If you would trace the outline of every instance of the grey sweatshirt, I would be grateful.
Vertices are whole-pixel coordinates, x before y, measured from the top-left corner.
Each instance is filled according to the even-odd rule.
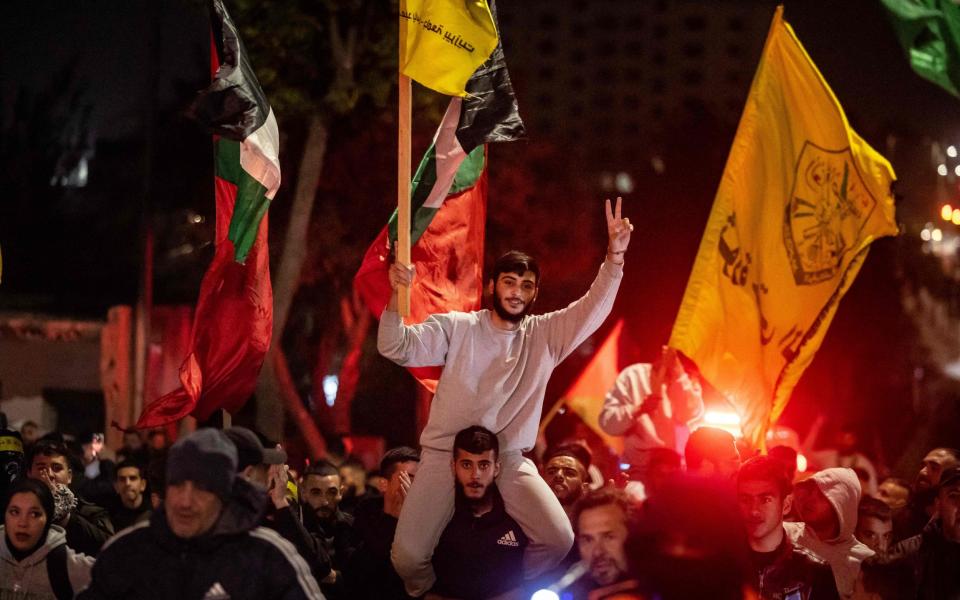
[[[587,294],[563,309],[543,315],[526,316],[515,331],[507,331],[494,327],[489,310],[432,315],[421,324],[406,326],[395,311],[384,311],[378,329],[378,349],[383,356],[403,366],[444,366],[431,407],[428,422],[419,440],[422,446],[445,451],[451,451],[455,434],[466,427],[480,425],[498,434],[501,451],[528,450],[535,444],[547,382],[555,367],[599,327],[610,312],[622,277],[622,267],[605,260]]]

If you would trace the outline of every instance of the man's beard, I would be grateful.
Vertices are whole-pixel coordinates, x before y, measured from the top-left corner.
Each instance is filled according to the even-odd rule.
[[[503,299],[494,289],[493,298],[493,306],[495,311],[500,318],[508,322],[517,323],[521,322],[525,316],[529,313],[532,308],[533,301],[532,300],[524,305],[524,310],[517,314],[511,313],[504,308],[503,303]]]
[[[482,496],[477,498],[468,497],[464,490],[465,486],[458,481],[456,483],[456,492],[460,500],[468,505],[472,506],[485,504],[491,497],[493,490],[493,484],[487,485]]]

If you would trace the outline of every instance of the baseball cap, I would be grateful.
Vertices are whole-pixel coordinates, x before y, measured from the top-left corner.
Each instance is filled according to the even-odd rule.
[[[224,434],[236,445],[238,452],[238,472],[249,466],[263,464],[273,465],[284,464],[288,458],[285,451],[270,447],[265,447],[259,436],[253,431],[247,428],[238,426],[225,429]]]

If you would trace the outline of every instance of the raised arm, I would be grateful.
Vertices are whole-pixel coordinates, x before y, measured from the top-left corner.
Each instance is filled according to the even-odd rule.
[[[565,358],[600,326],[609,314],[616,296],[622,276],[622,266],[633,228],[628,219],[621,216],[622,199],[618,197],[614,211],[608,198],[605,204],[605,209],[608,234],[607,254],[598,274],[587,293],[564,309],[545,315],[548,342],[559,362]]]

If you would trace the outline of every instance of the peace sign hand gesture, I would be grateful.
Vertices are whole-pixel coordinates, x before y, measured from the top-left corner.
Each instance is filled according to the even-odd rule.
[[[617,263],[622,262],[623,256],[629,244],[631,234],[633,227],[628,218],[622,218],[621,213],[622,197],[617,197],[615,211],[611,209],[611,202],[608,198],[605,203],[605,209],[609,240],[608,243],[608,255]]]

